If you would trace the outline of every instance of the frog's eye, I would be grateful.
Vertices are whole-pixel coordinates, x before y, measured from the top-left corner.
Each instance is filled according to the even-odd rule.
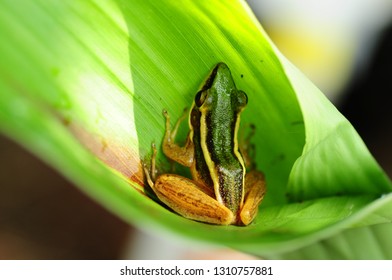
[[[246,106],[248,102],[248,98],[246,93],[245,92],[240,90],[239,92],[238,90],[238,94],[237,96],[238,100],[238,104],[241,106]]]
[[[199,107],[201,107],[206,99],[207,95],[207,91],[206,90],[202,90],[198,92],[197,93],[195,97],[195,104]]]

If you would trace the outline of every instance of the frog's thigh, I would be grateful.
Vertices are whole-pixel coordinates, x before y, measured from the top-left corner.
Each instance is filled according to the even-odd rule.
[[[246,174],[245,183],[245,195],[244,204],[241,210],[240,214],[240,218],[243,224],[246,225],[250,224],[257,214],[258,207],[264,197],[266,191],[266,187],[265,180],[263,173],[258,171],[254,170]]]
[[[155,182],[153,189],[160,200],[176,212],[185,217],[191,219],[203,222],[226,225],[231,224],[234,219],[233,213],[226,207],[199,189],[197,185],[192,181],[186,178],[173,174],[164,174],[159,176]]]

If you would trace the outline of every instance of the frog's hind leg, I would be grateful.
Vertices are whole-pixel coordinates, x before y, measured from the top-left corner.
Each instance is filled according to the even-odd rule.
[[[143,161],[143,167],[147,182],[150,186],[154,185],[155,178],[157,173],[156,168],[156,159],[157,151],[155,143],[153,143],[151,144],[152,152],[153,152],[151,158],[151,166],[149,171],[147,167],[147,166]]]
[[[157,179],[152,187],[158,198],[166,205],[179,214],[187,218],[194,220],[213,224],[226,225],[232,224],[234,222],[235,218],[231,211],[212,197],[203,192],[192,180],[175,174],[162,174]]]
[[[263,199],[266,192],[266,185],[264,175],[261,171],[253,170],[246,174],[245,181],[245,194],[244,203],[242,208],[240,212],[240,221],[245,225],[250,224],[256,216],[258,211],[258,207]]]

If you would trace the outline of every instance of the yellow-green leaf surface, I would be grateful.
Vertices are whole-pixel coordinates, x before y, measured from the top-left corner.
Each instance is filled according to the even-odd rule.
[[[391,231],[392,209],[391,183],[372,157],[351,125],[301,73],[283,57],[273,45],[245,3],[241,1],[75,1],[14,1],[0,0],[0,130],[26,147],[58,170],[96,200],[127,221],[141,227],[156,231],[169,232],[191,239],[230,246],[256,255],[277,258],[392,258],[392,248],[385,249],[386,234]],[[173,119],[179,117],[185,107],[189,107],[199,86],[214,65],[222,60],[230,67],[237,86],[248,94],[249,102],[242,118],[242,125],[256,124],[255,144],[257,166],[266,174],[268,192],[255,221],[247,227],[209,225],[188,220],[172,212],[147,196],[144,192],[140,160],[149,158],[151,141],[160,144],[164,130],[163,108],[167,109]],[[157,163],[162,172],[170,166],[161,152]],[[187,126],[183,126],[180,133],[185,138]]]

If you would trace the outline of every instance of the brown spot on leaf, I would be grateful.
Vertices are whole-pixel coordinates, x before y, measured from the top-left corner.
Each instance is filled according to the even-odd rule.
[[[72,122],[67,125],[70,130],[81,143],[99,159],[113,169],[119,172],[127,178],[141,186],[143,186],[144,178],[143,170],[138,153],[131,145],[125,146],[117,142],[113,139],[105,138],[101,135],[94,134],[88,131],[74,122]]]

